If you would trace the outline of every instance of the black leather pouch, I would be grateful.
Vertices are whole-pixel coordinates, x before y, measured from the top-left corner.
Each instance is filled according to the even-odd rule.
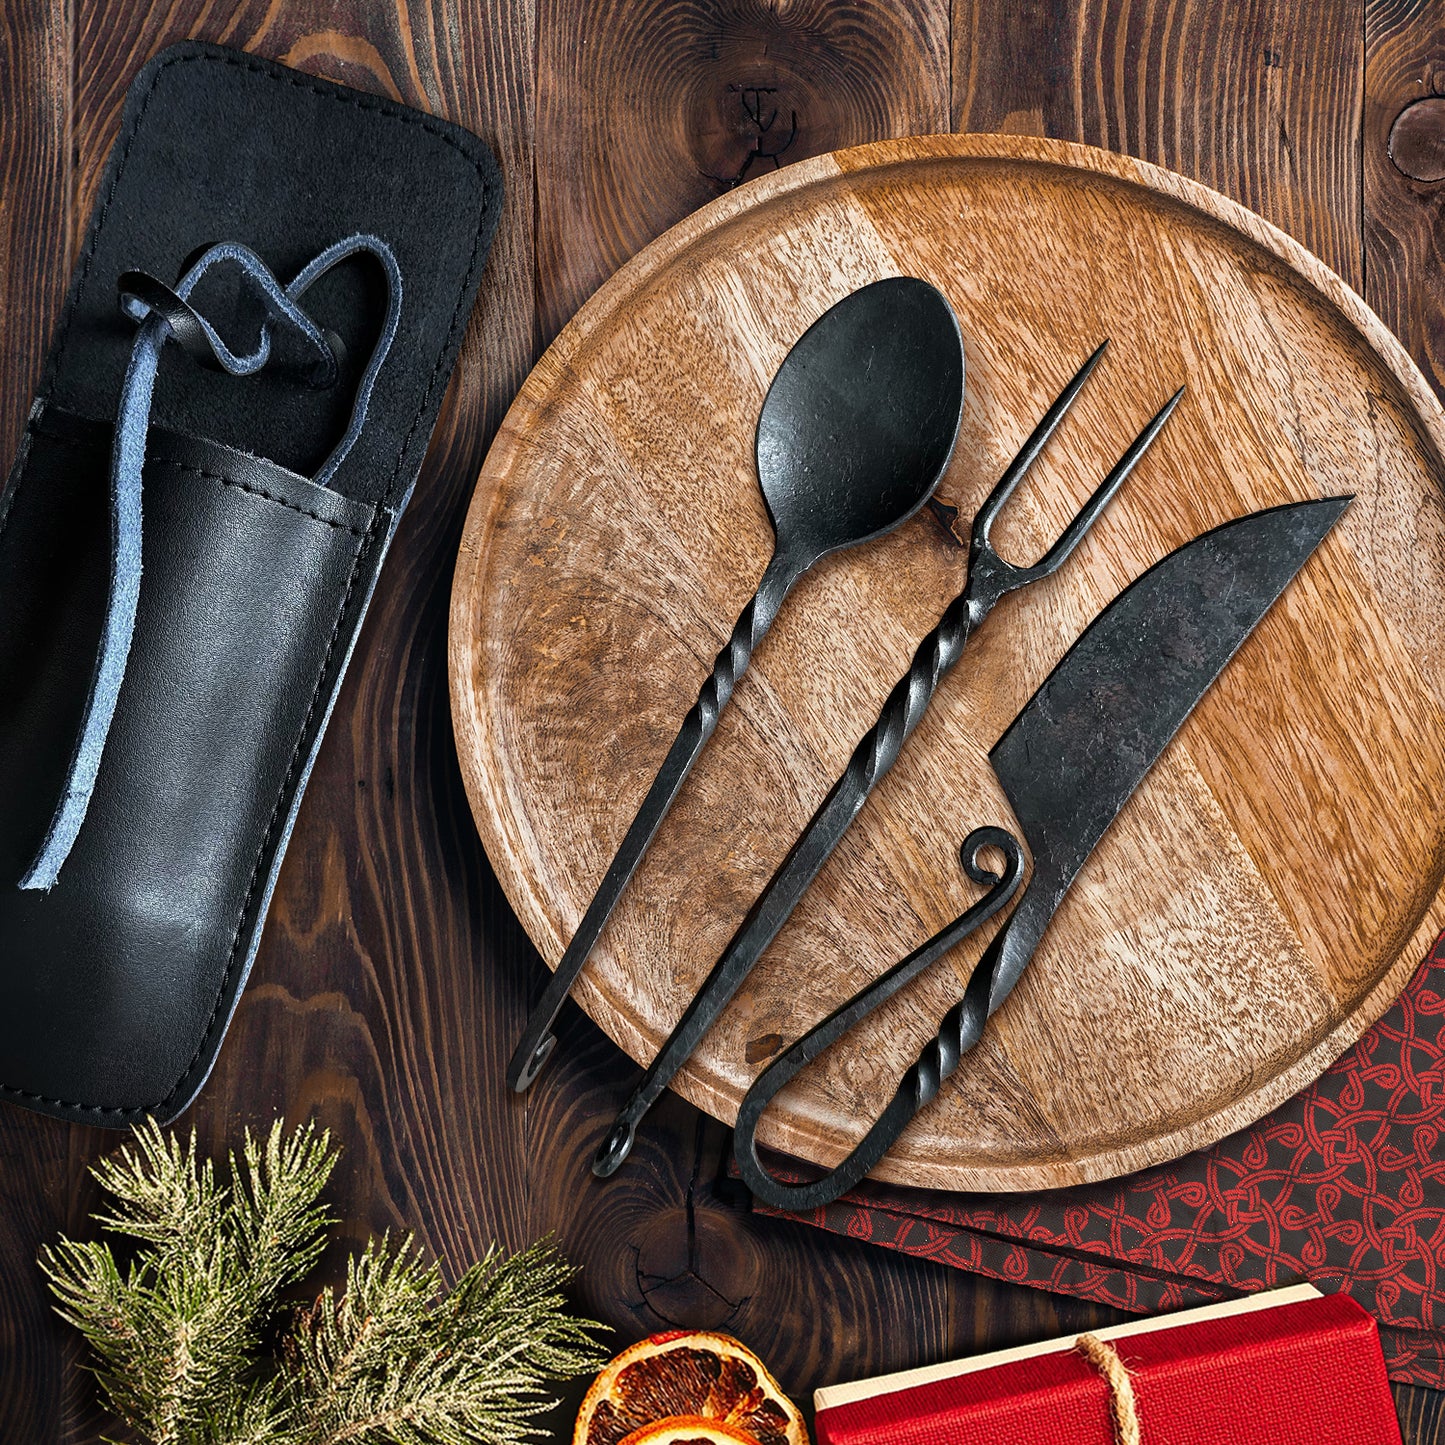
[[[493,157],[475,136],[435,118],[231,51],[189,43],[158,54],[135,80],[18,458],[0,498],[0,1097],[67,1119],[113,1125],[181,1113],[207,1077],[248,972],[297,807],[388,545],[414,483],[461,341],[501,202]],[[48,888],[27,883],[73,780],[113,611],[118,558],[113,443],[138,324],[117,306],[120,277],[139,270],[170,284],[205,246],[236,241],[285,279],[345,236],[373,237],[395,262],[396,282],[365,254],[334,266],[304,293],[304,310],[329,339],[337,366],[321,386],[278,335],[271,361],[249,376],[206,368],[185,345],[164,345],[144,426],[138,595],[123,669],[79,826]],[[260,335],[255,287],[218,273],[199,282],[190,304],[239,346]],[[359,430],[349,429],[372,359],[382,354]]]

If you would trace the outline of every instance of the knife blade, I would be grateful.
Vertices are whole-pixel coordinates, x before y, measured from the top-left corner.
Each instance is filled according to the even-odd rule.
[[[1033,873],[1019,905],[1004,928],[989,998],[990,1014],[1007,997],[1082,864],[1194,707],[1349,505],[1351,497],[1334,497],[1268,509],[1225,523],[1175,550],[1133,582],[1090,624],[989,752],[1033,860]]]
[[[1073,881],[1105,833],[1209,688],[1353,500],[1345,495],[1271,508],[1223,524],[1176,549],[1130,584],[1089,624],[993,747],[989,755],[1032,857],[1033,871],[1017,905],[985,949],[962,998],[904,1076],[890,1104],[852,1152],[822,1179],[797,1185],[780,1181],[763,1167],[756,1150],[756,1125],[768,1103],[799,1071],[1008,902],[1022,876],[1022,852],[1012,834],[997,828],[977,828],[963,841],[963,866],[975,881],[992,885],[973,907],[863,990],[776,1058],[751,1085],[736,1119],[735,1150],[741,1174],[756,1196],[779,1209],[809,1209],[834,1201],[876,1165],[911,1118],[934,1097],[1015,986]],[[1005,868],[992,874],[978,860],[988,846],[1002,850]]]

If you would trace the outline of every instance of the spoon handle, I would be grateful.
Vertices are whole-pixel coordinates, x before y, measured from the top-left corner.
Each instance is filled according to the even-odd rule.
[[[726,949],[624,1105],[593,1160],[593,1172],[600,1177],[611,1176],[629,1154],[638,1124],[697,1046],[782,927],[882,777],[888,772],[928,707],[940,683],[957,662],[971,634],[987,614],[992,599],[979,599],[971,585],[952,602],[933,631],[919,643],[909,669],[893,687],[872,729],[858,743],[848,765],[745,918]]]
[[[518,1093],[527,1089],[555,1046],[554,1024],[560,1009],[610,916],[717,723],[755,649],[770,628],[782,604],[806,566],[780,550],[775,551],[750,602],[744,608],[685,719],[640,808],[621,843],[558,966],[532,1012],[508,1066],[507,1081]]]

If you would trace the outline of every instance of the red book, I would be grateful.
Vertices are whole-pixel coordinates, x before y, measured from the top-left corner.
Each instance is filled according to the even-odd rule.
[[[1129,1373],[1143,1445],[1320,1445],[1400,1445],[1400,1433],[1374,1319],[1345,1294],[1324,1295],[1305,1285],[1094,1332],[1113,1347]],[[1087,1445],[1116,1445],[1111,1387],[1070,1338],[816,1392],[816,1435],[820,1445]]]

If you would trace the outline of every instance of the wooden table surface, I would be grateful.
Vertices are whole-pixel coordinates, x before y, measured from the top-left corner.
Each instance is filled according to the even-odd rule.
[[[1435,241],[1445,190],[1445,24],[1442,0],[725,0],[110,0],[6,0],[0,15],[0,455],[12,455],[129,79],[150,53],[187,35],[230,44],[448,116],[489,139],[506,173],[507,204],[476,314],[415,500],[396,541],[302,809],[255,969],[214,1075],[188,1119],[216,1150],[278,1113],[322,1118],[346,1149],[331,1190],[350,1244],[384,1228],[408,1230],[458,1267],[497,1239],[512,1247],[552,1230],[582,1271],[575,1299],[627,1339],[674,1325],[723,1327],[755,1346],[800,1399],[820,1384],[1109,1322],[1109,1310],[964,1274],[742,1211],[714,1186],[727,1167],[728,1131],[671,1096],[653,1115],[627,1170],[607,1185],[592,1180],[587,1161],[636,1070],[574,1007],[565,1012],[556,1061],[524,1099],[506,1090],[502,1071],[544,969],[497,887],[470,820],[452,743],[445,670],[446,607],[457,540],[474,477],[506,405],[546,342],[601,281],[654,235],[733,184],[792,160],[872,139],[953,129],[1053,135],[1135,154],[1201,180],[1259,211],[1322,256],[1383,315],[1439,390],[1445,391],[1445,281]],[[0,1114],[0,1434],[12,1445],[93,1441],[104,1426],[69,1335],[50,1314],[33,1258],[58,1229],[79,1231],[94,1200],[85,1168],[117,1138],[6,1108]],[[1399,1389],[1406,1441],[1445,1440],[1444,1395]]]

